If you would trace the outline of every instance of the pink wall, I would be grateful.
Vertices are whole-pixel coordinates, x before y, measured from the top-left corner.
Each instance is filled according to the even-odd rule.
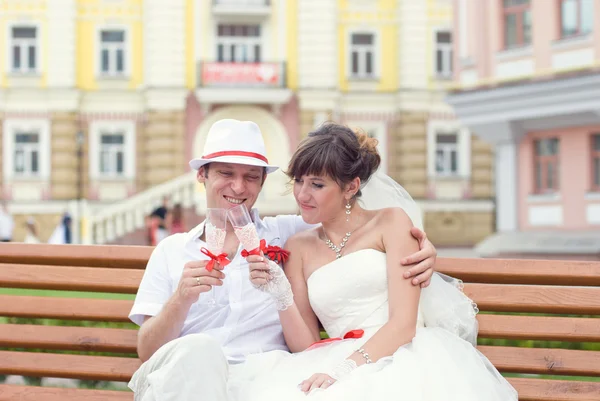
[[[193,147],[197,130],[204,118],[206,117],[194,93],[190,92],[186,101],[185,122],[185,144],[186,148],[184,150],[187,161],[192,159],[194,152]],[[290,153],[293,153],[297,148],[300,138],[300,119],[299,102],[295,94],[287,104],[281,106],[278,117],[276,116],[284,126],[289,139],[290,149]],[[210,112],[212,112],[226,106],[224,105],[216,105],[211,108]],[[272,108],[264,105],[259,107],[261,107],[272,113]],[[186,171],[191,170],[186,162]]]
[[[496,64],[496,54],[504,49],[502,6],[502,0],[467,0],[463,3],[459,0],[454,0],[454,36],[455,64],[454,77],[456,81],[460,81],[461,71],[475,69],[480,80],[493,77]],[[560,0],[531,0],[531,6],[533,23],[532,42],[532,54],[525,57],[534,57],[536,72],[546,72],[552,68],[552,55],[557,52],[563,52],[563,49],[557,50],[553,48],[552,44],[560,38]],[[591,46],[595,49],[595,61],[600,62],[600,0],[594,0],[595,27]],[[468,57],[474,62],[474,66],[462,66],[460,58],[461,50],[461,43],[466,43]],[[459,4],[467,4],[466,21],[460,21]],[[460,24],[467,24],[467,41],[460,41]],[[589,47],[589,42],[569,47],[569,51]]]
[[[594,7],[594,12],[595,16],[594,23],[594,28],[595,28],[593,33],[594,37],[595,57],[596,61],[600,60],[600,0],[595,0]]]
[[[591,169],[591,134],[600,133],[600,126],[587,126],[528,133],[519,146],[518,160],[519,164],[519,180],[518,184],[519,202],[519,225],[522,230],[548,229],[548,227],[541,228],[529,226],[528,218],[529,206],[552,205],[563,205],[563,229],[591,229],[586,220],[586,207],[588,203],[585,199],[585,194],[589,192],[592,184]],[[528,201],[528,197],[534,193],[534,139],[554,137],[559,139],[559,189],[560,201],[542,203],[538,202],[532,203]]]
[[[190,160],[193,158],[194,150],[193,148],[195,135],[198,128],[203,118],[204,118],[202,109],[194,93],[195,92],[190,92],[186,100],[185,121],[185,149],[184,149],[186,160]],[[185,163],[186,171],[191,171],[191,169],[187,163]]]

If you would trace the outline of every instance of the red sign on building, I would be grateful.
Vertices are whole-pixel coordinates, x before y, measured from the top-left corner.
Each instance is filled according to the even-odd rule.
[[[282,79],[282,63],[216,63],[203,63],[201,81],[204,86],[280,86]]]

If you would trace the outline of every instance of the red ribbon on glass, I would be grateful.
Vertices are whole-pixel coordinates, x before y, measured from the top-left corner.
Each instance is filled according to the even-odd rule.
[[[214,269],[215,262],[223,266],[229,265],[230,261],[227,257],[227,253],[222,253],[218,255],[216,255],[211,252],[207,249],[203,247],[202,247],[200,251],[211,259],[206,266],[206,270],[210,272]]]
[[[284,263],[288,260],[290,252],[278,246],[266,246],[266,241],[263,239],[261,239],[259,247],[248,251],[244,248],[241,253],[242,257],[246,258],[250,255],[260,255],[261,252],[271,260],[277,263]]]

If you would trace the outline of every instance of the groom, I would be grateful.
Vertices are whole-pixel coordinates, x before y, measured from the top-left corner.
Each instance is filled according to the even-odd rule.
[[[204,222],[186,233],[176,234],[168,237],[159,243],[150,257],[129,318],[141,327],[138,334],[138,354],[143,363],[128,385],[135,393],[135,401],[229,400],[229,393],[235,391],[236,370],[249,354],[278,350],[287,351],[277,310],[270,296],[254,288],[249,279],[248,263],[239,253],[239,242],[232,230],[227,230],[224,251],[231,261],[227,266],[209,271],[205,268],[210,259],[200,249],[206,246],[204,235]],[[205,186],[207,208],[229,208],[244,203],[250,211],[259,236],[268,245],[283,247],[289,237],[298,232],[313,227],[303,222],[301,217],[292,215],[260,218],[256,209],[252,209],[269,173],[276,171],[278,167],[269,164],[261,132],[254,122],[227,119],[218,121],[210,128],[202,157],[191,161],[190,166],[197,171],[197,180]],[[402,261],[406,265],[417,263],[406,276],[416,285],[427,286],[433,273],[436,251],[423,232],[413,228],[413,234],[419,242],[420,251]]]

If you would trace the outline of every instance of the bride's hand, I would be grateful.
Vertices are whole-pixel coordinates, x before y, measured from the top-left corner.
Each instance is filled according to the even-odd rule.
[[[313,375],[308,379],[303,381],[299,386],[303,392],[308,393],[314,389],[321,388],[325,389],[327,388],[336,382],[336,380],[330,376],[326,374],[322,373],[318,373]]]
[[[272,278],[269,272],[270,269],[265,257],[256,255],[250,255],[245,259],[249,262],[250,280],[254,286],[258,288],[267,284]]]
[[[270,294],[275,300],[276,306],[279,311],[285,310],[293,304],[293,295],[290,283],[283,270],[278,264],[266,258],[261,253],[261,256],[251,255],[245,259],[249,262],[250,270],[250,279],[254,287],[263,292]]]

